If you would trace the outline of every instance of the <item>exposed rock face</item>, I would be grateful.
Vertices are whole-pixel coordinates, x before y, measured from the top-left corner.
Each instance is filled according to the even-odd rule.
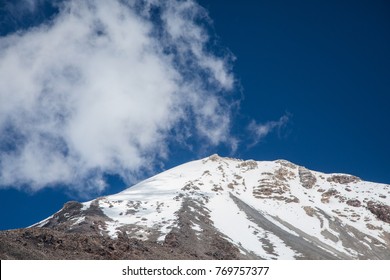
[[[387,198],[390,194],[390,185],[376,184],[362,181],[355,176],[314,172],[284,160],[269,162],[236,160],[214,155],[205,159],[188,163],[159,174],[117,194],[98,198],[88,202],[69,202],[58,212],[28,229],[0,232],[0,258],[33,259],[390,259],[390,212]]]
[[[340,184],[347,184],[357,182],[361,179],[355,176],[349,175],[334,175],[326,179],[329,181],[327,182],[332,182]]]
[[[346,203],[351,206],[355,207],[359,207],[361,206],[361,202],[359,200],[355,199],[351,199],[346,202]]]
[[[321,196],[322,196],[321,201],[321,202],[325,203],[329,203],[330,198],[333,196],[337,196],[339,193],[338,191],[332,188],[330,189],[325,192],[323,192]]]
[[[367,204],[367,208],[379,219],[387,223],[390,223],[390,206],[377,203],[373,201],[369,201]]]
[[[308,189],[312,189],[316,182],[317,181],[315,176],[307,169],[303,167],[299,167],[299,174],[301,185]]]
[[[101,229],[106,229],[106,223],[112,221],[109,217],[104,214],[102,210],[99,206],[99,201],[103,198],[99,198],[91,203],[87,209],[83,210],[83,204],[73,201],[67,202],[61,210],[56,213],[50,218],[46,220],[42,221],[40,227],[49,228],[53,228],[61,231],[68,232],[88,232],[92,234],[108,236],[108,234]]]
[[[283,160],[277,160],[274,162],[281,164],[281,165],[290,169],[296,169],[298,166],[293,163],[289,162],[291,161]]]

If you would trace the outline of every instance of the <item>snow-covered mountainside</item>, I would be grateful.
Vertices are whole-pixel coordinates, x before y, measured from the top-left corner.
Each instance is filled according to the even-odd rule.
[[[245,161],[221,157],[214,155],[204,159],[187,163],[166,171],[114,195],[99,198],[85,203],[69,202],[58,213],[32,226],[57,229],[68,232],[85,232],[98,235],[109,236],[114,239],[125,236],[165,244],[186,250],[195,256],[219,258],[262,259],[390,259],[390,186],[386,185],[363,181],[353,175],[339,174],[326,174],[312,171],[284,160],[268,161]]]

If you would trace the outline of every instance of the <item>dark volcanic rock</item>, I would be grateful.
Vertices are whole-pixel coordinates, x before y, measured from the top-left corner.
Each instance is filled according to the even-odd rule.
[[[95,235],[79,233],[68,233],[46,228],[31,228],[27,229],[23,229],[4,231],[0,232],[0,259],[4,260],[9,259],[49,259],[53,260],[58,259],[158,259],[196,259],[196,257],[185,252],[177,250],[173,247],[163,244],[159,244],[155,242],[143,241],[122,236],[116,239],[111,239],[107,237]]]
[[[389,223],[390,223],[390,206],[377,203],[373,201],[369,201],[367,204],[367,209],[372,213],[379,219],[382,221]]]
[[[346,202],[346,203],[351,206],[355,207],[359,207],[361,206],[361,202],[359,200],[355,199],[351,199]]]

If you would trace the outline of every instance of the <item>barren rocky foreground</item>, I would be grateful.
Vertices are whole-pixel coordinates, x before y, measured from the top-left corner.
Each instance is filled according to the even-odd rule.
[[[163,244],[135,239],[122,236],[116,239],[100,236],[81,233],[67,233],[51,229],[41,228],[31,228],[29,229],[20,229],[0,232],[0,259],[5,260],[9,259],[30,260],[38,259],[39,260],[63,260],[67,259],[72,260],[81,260],[85,259],[96,260],[145,259],[239,259],[238,251],[223,240],[216,240],[214,246],[210,247],[208,251],[199,256],[194,250],[188,250],[188,246],[183,247],[178,245],[180,239],[171,234],[171,241],[169,240]]]

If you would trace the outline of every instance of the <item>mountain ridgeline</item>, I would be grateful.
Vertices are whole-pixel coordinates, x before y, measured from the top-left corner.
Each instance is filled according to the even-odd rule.
[[[69,202],[59,211],[46,219],[26,229],[1,232],[0,258],[7,258],[68,259],[390,259],[390,185],[362,181],[357,177],[345,174],[326,174],[313,171],[284,160],[270,161],[237,160],[214,155],[207,158],[187,163],[166,171],[131,187],[117,194],[98,198],[85,203]]]

